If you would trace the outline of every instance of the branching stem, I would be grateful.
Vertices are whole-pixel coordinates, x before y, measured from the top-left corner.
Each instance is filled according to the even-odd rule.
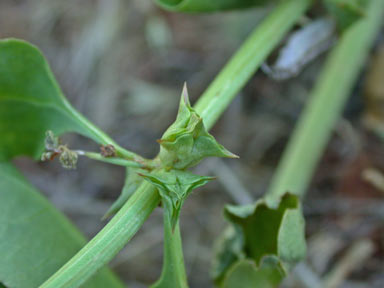
[[[211,128],[233,99],[286,33],[303,14],[312,1],[308,0],[283,0],[278,5],[255,30],[219,74],[206,91],[196,105],[196,109],[203,119],[207,129]],[[151,184],[144,182],[106,226],[82,249],[59,270],[39,287],[44,288],[77,288],[99,269],[109,262],[118,252],[133,236],[145,221],[149,215],[158,204],[160,200],[158,193]],[[125,158],[136,162],[138,155],[121,149],[118,145],[115,151],[121,151]],[[116,144],[108,139],[103,140],[104,144]]]

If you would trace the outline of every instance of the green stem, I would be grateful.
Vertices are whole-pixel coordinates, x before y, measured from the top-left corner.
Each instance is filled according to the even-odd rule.
[[[171,287],[186,288],[188,287],[186,274],[184,266],[184,260],[182,246],[182,242],[180,232],[179,221],[177,221],[176,225],[173,232],[170,218],[168,213],[163,212],[164,224],[164,247],[163,268],[160,279],[153,285],[152,284],[151,288],[166,288]]]
[[[122,158],[114,157],[104,157],[98,153],[94,152],[82,152],[84,153],[79,153],[79,155],[83,155],[91,159],[108,163],[116,165],[125,166],[123,167],[143,168],[150,168],[153,166],[147,166],[144,164],[136,162]],[[149,161],[151,160],[146,160]]]
[[[259,25],[240,49],[223,69],[195,106],[197,110],[204,120],[206,127],[210,129],[232,100],[271,51],[283,37],[285,32],[289,30],[309,6],[311,0],[283,0],[269,16]],[[99,269],[111,260],[116,254],[133,236],[156,206],[160,200],[158,193],[149,183],[145,183],[137,190],[112,219],[93,239],[59,270],[39,287],[48,288],[77,287],[83,283]],[[137,157],[128,153],[127,157]]]
[[[380,28],[383,18],[384,0],[373,0],[366,17],[347,30],[343,35],[337,45],[332,51],[327,60],[324,68],[310,98],[309,102],[300,118],[289,143],[280,162],[267,195],[267,200],[272,204],[276,204],[281,195],[288,191],[303,196],[319,160],[329,139],[334,126],[340,115],[343,107],[350,92]]]
[[[278,6],[254,31],[218,75],[199,99],[195,106],[196,110],[204,120],[205,126],[209,129],[211,128],[233,99],[280,41],[283,37],[291,28],[312,2],[311,0],[283,0]]]
[[[97,271],[112,259],[134,235],[145,221],[150,214],[159,203],[160,198],[154,187],[149,183],[144,181],[134,194],[131,196],[127,202],[101,231],[89,242],[70,260],[44,283],[40,286],[45,288],[50,287],[55,288],[64,287],[71,288],[78,287],[83,283]]]
[[[139,155],[124,148],[119,145],[110,137],[91,122],[75,109],[71,105],[64,96],[63,100],[65,107],[70,115],[74,118],[78,120],[81,125],[85,127],[85,131],[89,131],[90,135],[89,136],[95,141],[99,143],[104,145],[111,144],[115,147],[117,156],[121,156],[123,158],[137,162],[144,162],[148,161],[148,160]]]

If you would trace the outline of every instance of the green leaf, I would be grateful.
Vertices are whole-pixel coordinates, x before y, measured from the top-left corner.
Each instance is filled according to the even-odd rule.
[[[277,287],[285,275],[285,273],[279,261],[274,257],[264,257],[260,266],[261,267],[256,266],[254,261],[248,260],[242,260],[237,262],[228,272],[225,279],[224,279],[222,287],[227,288],[248,288],[252,287],[263,288],[273,288]]]
[[[278,235],[278,255],[282,261],[289,263],[293,263],[297,262],[301,260],[305,257],[306,251],[306,245],[304,231],[305,222],[300,209],[287,209],[284,214],[280,227]]]
[[[57,135],[71,131],[79,133],[103,144],[110,144],[112,140],[87,120],[70,105],[63,95],[52,73],[46,60],[38,49],[24,41],[12,39],[0,40],[0,138],[0,161],[7,160],[19,155],[27,155],[39,159],[43,150],[46,131],[51,130]]]
[[[124,186],[120,195],[103,217],[103,219],[107,218],[117,213],[130,197],[136,190],[140,185],[142,181],[142,177],[138,176],[138,172],[144,170],[140,170],[126,167],[126,173]]]
[[[259,6],[265,4],[269,2],[274,2],[274,0],[209,0],[211,1],[203,0],[156,0],[157,4],[166,9],[171,11],[186,12],[212,12],[222,10],[241,9],[248,8],[254,6]]]
[[[10,163],[0,163],[0,280],[6,287],[19,288],[26,288],[37,287],[41,284],[72,257],[86,242],[84,238],[74,226],[29,184],[17,170]],[[83,286],[92,288],[99,287],[124,287],[105,267]]]
[[[161,170],[159,171],[155,171],[151,173],[144,173],[140,174],[146,180],[155,186],[158,190],[164,205],[164,207],[169,218],[173,229],[178,221],[180,210],[185,200],[192,190],[196,188],[204,185],[209,181],[215,178],[212,177],[195,175],[187,171],[173,170],[167,171]]]
[[[221,283],[229,267],[230,267],[240,259],[244,259],[246,256],[243,250],[243,244],[244,242],[242,233],[239,231],[240,227],[232,225],[227,227],[225,231],[220,236],[216,241],[214,251],[215,256],[213,260],[211,272],[211,276],[215,281],[216,285],[217,284]]]
[[[202,119],[191,106],[188,97],[186,85],[184,85],[179,107],[178,115],[174,123],[168,128],[159,141],[160,145],[161,145],[159,157],[163,165],[166,167],[177,169],[185,169],[193,166],[197,164],[206,157],[222,157],[237,158],[237,156],[230,152],[217,142],[213,136],[207,132]]]
[[[218,258],[215,264],[213,274],[215,281],[220,284],[226,276],[231,267],[241,260],[244,259],[252,260],[257,267],[261,267],[265,257],[275,257],[278,261],[280,266],[287,270],[296,262],[301,260],[305,256],[306,250],[306,245],[304,235],[304,222],[299,201],[296,195],[286,194],[282,198],[278,207],[274,208],[268,206],[264,200],[258,201],[254,204],[243,206],[227,206],[225,209],[225,216],[234,226],[236,233],[232,233],[227,239],[218,252]],[[230,261],[223,261],[223,259],[230,259]],[[240,244],[241,249],[237,248]]]
[[[366,16],[366,10],[368,7],[371,0],[324,0],[324,3],[329,12],[333,15],[341,31],[345,30],[355,23],[357,21]]]

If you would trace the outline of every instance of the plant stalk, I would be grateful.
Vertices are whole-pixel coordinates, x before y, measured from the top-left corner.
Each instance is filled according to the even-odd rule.
[[[95,141],[101,144],[106,145],[110,144],[115,147],[117,156],[121,157],[127,160],[138,162],[146,162],[150,160],[146,159],[139,155],[124,148],[119,145],[111,138],[91,122],[75,109],[71,105],[63,95],[63,101],[68,113],[74,118],[78,120],[80,124],[84,126],[86,130],[90,130],[90,137]]]
[[[188,288],[187,279],[185,270],[181,236],[180,231],[179,221],[177,221],[173,232],[170,218],[168,213],[163,212],[164,224],[164,246],[163,269],[160,278],[156,283],[151,286],[151,288],[164,288],[173,287],[184,288]]]
[[[244,85],[286,33],[303,14],[310,4],[312,0],[282,0],[275,9],[255,30],[219,74],[203,95],[196,105],[197,112],[201,115],[208,130],[212,127],[219,117]],[[144,182],[105,227],[82,249],[60,269],[44,283],[39,288],[77,288],[99,269],[110,261],[127,242],[131,239],[160,201],[158,193],[151,184]],[[126,156],[137,156],[130,154]]]
[[[151,166],[147,166],[147,165],[122,158],[114,157],[104,157],[99,153],[93,152],[79,151],[75,151],[80,155],[82,155],[94,160],[112,164],[126,167],[141,168],[154,168]],[[147,160],[148,164],[152,160]]]
[[[60,269],[44,283],[39,287],[56,287],[54,288],[64,287],[71,288],[78,287],[90,277],[99,269],[109,262],[124,246],[134,235],[142,225],[150,214],[159,203],[160,197],[155,188],[149,183],[144,180],[135,193],[129,199],[126,203],[103,229]]]
[[[304,13],[313,0],[283,0],[264,21],[262,21],[221,71],[199,99],[195,106],[196,110],[203,119],[205,125],[209,130],[215,124],[217,120],[238,93],[281,40],[284,36]]]
[[[319,79],[300,118],[281,160],[266,196],[268,202],[272,205],[276,205],[279,201],[281,195],[288,192],[303,196],[308,186],[313,173],[330,137],[336,122],[339,118],[344,106],[379,30],[383,19],[384,0],[372,0],[366,17],[355,24],[346,31],[329,55]]]

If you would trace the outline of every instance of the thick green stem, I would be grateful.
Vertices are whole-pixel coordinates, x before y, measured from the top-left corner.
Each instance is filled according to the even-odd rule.
[[[309,99],[310,99],[302,115],[280,162],[267,195],[267,200],[272,204],[276,204],[281,195],[288,191],[302,196],[305,192],[321,155],[329,139],[334,126],[340,115],[343,107],[371,47],[381,25],[383,18],[384,0],[372,0],[367,16],[344,33],[337,45],[332,51],[327,60],[324,68]]]
[[[164,249],[163,268],[160,279],[150,288],[166,288],[171,287],[186,288],[188,287],[185,269],[184,264],[184,260],[182,246],[182,242],[180,232],[179,221],[177,221],[176,225],[173,232],[170,218],[168,213],[163,212],[164,224]]]
[[[302,15],[312,0],[283,0],[277,7],[256,29],[245,43],[224,68],[204,94],[196,106],[197,111],[202,117],[207,128],[210,129],[242,87],[281,39],[284,35]],[[130,240],[159,202],[160,198],[156,190],[148,183],[144,183],[131,197],[111,221],[82,249],[67,263],[44,283],[40,288],[47,288],[78,287],[83,283],[99,269],[111,260],[124,245]],[[129,153],[129,157],[138,157]]]
[[[71,288],[78,287],[83,283],[97,271],[112,259],[134,235],[142,225],[150,214],[159,203],[160,198],[154,187],[149,183],[144,181],[135,193],[131,196],[127,202],[101,231],[68,262],[43,284],[39,287],[50,287],[54,288],[65,287]]]
[[[283,37],[291,28],[312,2],[311,0],[283,0],[279,5],[254,31],[222,70],[200,98],[196,104],[196,110],[204,120],[205,126],[209,129],[211,128],[233,99],[280,41]]]

